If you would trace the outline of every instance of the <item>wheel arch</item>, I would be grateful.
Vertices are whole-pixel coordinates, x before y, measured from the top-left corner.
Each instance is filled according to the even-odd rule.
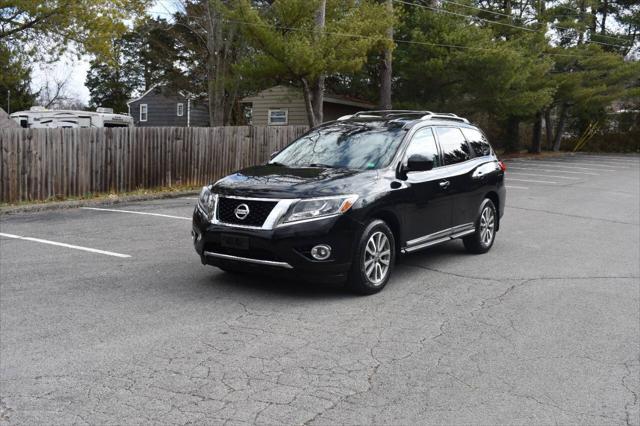
[[[369,216],[369,219],[379,219],[384,221],[389,227],[393,233],[395,241],[396,253],[400,253],[402,246],[402,232],[401,223],[397,215],[393,212],[389,210],[383,209],[372,212]]]
[[[500,216],[498,212],[500,212],[500,199],[498,194],[494,191],[489,191],[486,195],[485,193],[484,199],[488,198],[489,199],[493,202],[496,209],[496,231],[498,231],[500,227]]]

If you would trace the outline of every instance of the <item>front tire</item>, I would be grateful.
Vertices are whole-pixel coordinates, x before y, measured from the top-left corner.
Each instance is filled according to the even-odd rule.
[[[475,224],[476,232],[467,237],[463,238],[464,245],[468,252],[475,254],[480,254],[488,252],[491,248],[495,240],[495,235],[497,228],[497,213],[496,208],[492,200],[487,198],[483,202],[480,209],[480,212]]]
[[[358,241],[351,268],[348,285],[350,289],[357,293],[367,295],[377,293],[385,287],[392,273],[396,257],[395,239],[392,231],[384,221],[377,219],[371,221],[364,229]]]

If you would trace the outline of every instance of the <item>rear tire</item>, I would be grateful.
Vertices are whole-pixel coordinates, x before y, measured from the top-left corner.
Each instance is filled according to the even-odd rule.
[[[495,235],[497,227],[497,212],[494,204],[491,199],[486,198],[481,205],[479,214],[475,224],[476,231],[468,237],[463,238],[464,245],[467,251],[474,254],[482,254],[488,252],[491,248],[495,240]]]
[[[348,282],[348,287],[353,291],[359,294],[368,295],[381,291],[387,283],[392,273],[396,257],[395,239],[392,231],[384,221],[375,218],[366,226],[357,242]]]

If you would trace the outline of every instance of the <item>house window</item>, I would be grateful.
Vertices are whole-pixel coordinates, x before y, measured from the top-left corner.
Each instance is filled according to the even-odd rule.
[[[147,104],[142,104],[141,103],[139,113],[140,111],[139,118],[140,122],[146,122],[148,117],[148,109]]]
[[[268,125],[288,125],[288,109],[268,109]]]
[[[182,117],[184,113],[184,104],[182,103],[178,103],[177,106],[177,116]]]

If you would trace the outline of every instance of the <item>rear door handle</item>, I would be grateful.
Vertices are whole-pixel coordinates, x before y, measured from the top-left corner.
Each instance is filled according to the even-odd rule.
[[[439,182],[439,186],[443,189],[447,189],[449,186],[451,181],[445,180]]]

